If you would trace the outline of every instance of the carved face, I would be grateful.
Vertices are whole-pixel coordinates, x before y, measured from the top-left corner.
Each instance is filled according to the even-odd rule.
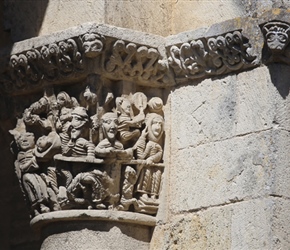
[[[72,117],[71,126],[72,128],[71,133],[71,137],[72,139],[76,139],[80,137],[83,131],[83,128],[85,128],[87,124],[88,120],[88,116],[86,112],[85,108],[81,107],[76,107],[72,112]]]
[[[72,118],[71,113],[71,109],[64,107],[61,109],[60,116],[60,120],[62,124],[66,122],[66,121],[70,121]]]
[[[35,146],[34,135],[31,133],[26,132],[26,133],[20,135],[20,136],[17,140],[17,142],[21,150],[26,151],[30,149],[33,149]]]
[[[148,114],[146,118],[146,124],[148,128],[148,139],[151,141],[158,142],[160,139],[164,131],[164,120],[162,116],[155,113],[150,113],[152,114]]]
[[[125,171],[125,177],[128,181],[129,183],[134,184],[136,183],[137,179],[136,171],[131,167],[127,166],[126,170]]]
[[[117,133],[118,123],[118,121],[117,114],[113,113],[105,113],[107,114],[103,115],[102,120],[103,131],[106,137],[109,141],[115,140],[115,137]]]
[[[152,122],[152,132],[155,137],[159,137],[159,136],[163,131],[163,120],[161,118],[157,117],[153,119]]]
[[[88,58],[93,58],[97,56],[98,56],[101,51],[103,47],[102,41],[98,40],[99,36],[95,34],[88,34],[83,37],[83,47],[85,56],[90,57]]]
[[[272,50],[283,50],[285,47],[288,39],[288,35],[286,33],[277,31],[278,30],[274,30],[272,31],[267,33],[267,35],[266,35],[268,47]]]
[[[128,100],[124,99],[121,105],[121,107],[123,111],[126,115],[130,116],[131,112],[131,104]]]
[[[268,48],[274,52],[279,53],[283,51],[289,43],[289,32],[290,28],[289,24],[282,22],[268,22],[270,23],[266,23],[263,27],[263,32],[264,32]]]
[[[59,108],[60,108],[64,107],[68,105],[69,101],[70,98],[66,92],[60,92],[57,96],[57,104]]]

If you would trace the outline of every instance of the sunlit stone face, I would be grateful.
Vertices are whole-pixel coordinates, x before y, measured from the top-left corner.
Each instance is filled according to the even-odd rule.
[[[159,137],[160,135],[163,131],[163,120],[161,118],[157,117],[153,119],[152,122],[152,132],[155,137]]]
[[[34,139],[34,135],[31,133],[27,133],[29,132],[22,134],[21,134],[17,141],[20,148],[24,151],[26,151],[30,149],[34,148],[35,144]]]
[[[117,114],[113,113],[105,113],[107,114],[103,115],[102,120],[103,132],[104,130],[105,135],[110,141],[114,140],[117,133],[118,123],[118,119]]]

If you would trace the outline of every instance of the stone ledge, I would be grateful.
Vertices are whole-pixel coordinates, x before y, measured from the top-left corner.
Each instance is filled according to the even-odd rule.
[[[266,51],[267,45],[264,41],[267,34],[262,32],[264,24],[273,21],[286,23],[290,18],[290,10],[272,9],[258,18],[238,18],[215,24],[208,28],[203,28],[165,37],[103,24],[88,23],[49,35],[30,39],[15,43],[11,51],[0,51],[3,58],[7,57],[6,66],[1,64],[2,72],[0,78],[0,91],[15,95],[24,94],[41,89],[44,85],[61,84],[82,81],[90,74],[98,74],[105,78],[115,81],[123,80],[136,82],[138,85],[157,88],[167,88],[186,83],[190,80],[202,79],[237,72],[256,67],[264,63],[280,62],[290,64],[288,48],[288,40],[285,44],[286,50],[273,58],[274,51]],[[96,51],[87,51],[88,46],[98,46],[90,49]],[[268,52],[270,60],[263,59]]]
[[[152,216],[141,214],[134,213],[130,212],[114,211],[104,210],[65,210],[63,211],[59,211],[41,214],[33,218],[30,223],[31,227],[35,230],[39,230],[45,226],[54,223],[58,222],[73,221],[108,221],[129,224],[141,225],[150,227],[154,227],[156,224],[156,218]]]

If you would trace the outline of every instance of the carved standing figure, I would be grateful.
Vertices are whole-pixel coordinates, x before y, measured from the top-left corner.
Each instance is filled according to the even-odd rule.
[[[146,128],[143,130],[141,135],[135,146],[137,153],[137,159],[144,160],[145,165],[141,171],[138,181],[137,188],[137,192],[143,195],[139,198],[144,201],[150,200],[154,200],[158,197],[159,193],[161,178],[161,169],[155,169],[152,164],[161,162],[163,151],[161,146],[159,143],[164,131],[164,121],[163,117],[155,113],[149,113],[146,118]]]

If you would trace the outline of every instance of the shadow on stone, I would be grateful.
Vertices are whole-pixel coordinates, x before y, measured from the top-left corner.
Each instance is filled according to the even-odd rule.
[[[290,75],[289,66],[285,64],[277,63],[273,63],[267,66],[268,67],[271,78],[271,80],[281,96],[282,96],[284,100],[289,95],[290,83],[289,78],[290,80]]]

